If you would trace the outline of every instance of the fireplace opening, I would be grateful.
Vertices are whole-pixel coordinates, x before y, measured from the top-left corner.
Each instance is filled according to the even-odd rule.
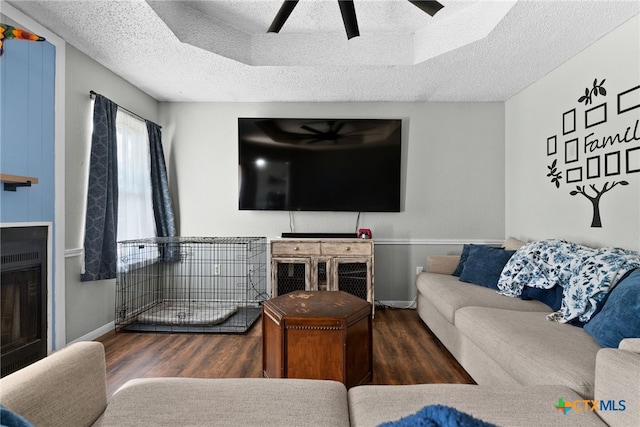
[[[0,229],[0,254],[1,262],[0,303],[1,331],[0,344],[1,376],[5,376],[47,356],[47,242],[48,230],[46,226],[35,227],[9,227]]]

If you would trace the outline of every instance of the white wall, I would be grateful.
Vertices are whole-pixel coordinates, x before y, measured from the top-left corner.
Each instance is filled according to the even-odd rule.
[[[506,102],[505,106],[506,140],[506,233],[527,240],[547,238],[561,238],[593,246],[617,246],[635,250],[640,250],[640,172],[626,173],[626,154],[628,149],[640,147],[640,125],[634,135],[634,129],[640,117],[640,107],[618,115],[618,94],[640,85],[640,18],[636,16]],[[586,186],[588,192],[591,184],[600,190],[606,182],[626,180],[630,185],[619,185],[603,195],[600,201],[602,228],[591,227],[592,209],[590,201],[582,195],[570,195],[577,185]],[[585,111],[603,103],[607,104],[607,122],[586,128]],[[591,88],[596,77],[599,84],[604,78],[606,94],[592,97],[593,103],[586,106],[578,101],[587,88]],[[627,141],[591,151],[584,142],[618,135]],[[578,161],[565,163],[565,141],[578,138]],[[556,158],[562,175],[560,188],[556,188],[547,176],[547,167]],[[563,114],[573,109],[576,113],[576,131],[563,135]],[[619,151],[621,174],[605,176],[605,159],[613,160]],[[583,178],[581,182],[567,183],[567,169],[582,168]],[[547,155],[547,138],[557,136],[557,155]],[[587,178],[587,172],[595,175],[595,158],[587,163],[589,157],[600,157],[600,178]],[[640,149],[630,152],[632,159],[631,169],[640,168]],[[631,96],[623,97],[625,104],[640,103],[640,88]]]
[[[105,68],[72,46],[67,44],[66,67],[66,307],[67,342],[73,341],[114,321],[115,301],[115,280],[88,282],[80,282],[80,272],[81,268],[88,175],[92,112],[89,91],[93,90],[103,95],[120,105],[150,120],[157,122],[158,110],[158,102],[154,99]]]
[[[403,205],[401,213],[362,213],[359,226],[373,229],[374,239],[481,240],[500,240],[504,238],[504,111],[502,103],[199,103],[161,103],[161,122],[168,124],[163,130],[163,140],[170,177],[170,185],[178,222],[179,234],[183,236],[239,236],[256,235],[272,238],[290,230],[289,212],[238,211],[238,184],[237,117],[403,118]],[[376,245],[376,299],[391,300],[408,300],[413,299],[415,266],[424,265],[427,254],[442,250],[431,243],[407,246],[401,242],[383,246]],[[295,212],[293,216],[293,232],[353,232],[356,226],[357,213],[337,213]]]

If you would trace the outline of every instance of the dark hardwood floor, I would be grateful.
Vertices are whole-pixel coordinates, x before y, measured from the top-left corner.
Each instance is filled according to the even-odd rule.
[[[97,339],[104,344],[106,353],[108,392],[109,396],[129,379],[147,377],[246,378],[262,378],[262,320],[258,320],[246,334],[175,334],[163,333],[111,332]],[[373,323],[374,327],[373,346],[374,374],[371,384],[474,383],[472,379],[461,367],[419,318],[415,310],[386,309],[377,311]]]

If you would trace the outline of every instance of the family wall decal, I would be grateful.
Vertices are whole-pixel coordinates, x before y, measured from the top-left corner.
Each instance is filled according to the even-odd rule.
[[[562,137],[554,135],[547,138],[547,156],[553,158],[547,168],[547,176],[556,189],[560,189],[562,185],[576,185],[568,194],[572,196],[581,195],[590,201],[592,208],[592,218],[591,227],[598,228],[602,227],[600,205],[602,196],[617,187],[629,186],[629,182],[626,178],[631,174],[640,172],[640,85],[633,87],[618,94],[615,101],[617,107],[615,117],[615,127],[623,130],[611,132],[610,127],[605,128],[600,125],[608,122],[608,102],[606,98],[608,93],[605,87],[606,78],[599,81],[596,77],[591,86],[585,88],[584,94],[577,99],[578,104],[584,103],[584,107],[573,108],[562,114]],[[577,121],[578,110],[592,105],[599,100],[604,101],[584,110],[579,125]],[[558,138],[562,138],[564,147],[564,156],[558,149]]]

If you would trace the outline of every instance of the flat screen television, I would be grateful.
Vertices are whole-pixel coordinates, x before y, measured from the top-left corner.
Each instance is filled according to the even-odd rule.
[[[401,203],[401,119],[332,119],[238,118],[239,162],[239,210],[326,211],[381,212],[399,212]]]

